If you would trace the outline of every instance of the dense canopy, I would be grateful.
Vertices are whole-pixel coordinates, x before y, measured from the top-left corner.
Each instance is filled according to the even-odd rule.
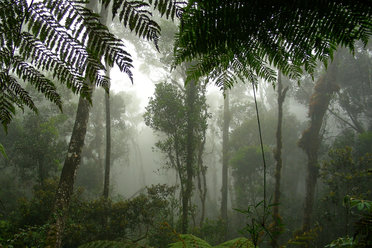
[[[331,0],[327,1],[276,1],[264,0],[260,1],[232,0],[198,1],[189,1],[182,16],[179,32],[176,43],[176,64],[195,59],[199,59],[199,64],[193,68],[193,76],[198,77],[209,73],[218,68],[217,75],[228,68],[238,75],[253,79],[257,76],[272,82],[277,78],[272,66],[276,67],[285,74],[294,77],[300,76],[304,69],[312,73],[318,60],[326,61],[340,44],[353,50],[355,40],[361,40],[366,44],[372,32],[372,6],[371,1],[346,0],[342,1]]]

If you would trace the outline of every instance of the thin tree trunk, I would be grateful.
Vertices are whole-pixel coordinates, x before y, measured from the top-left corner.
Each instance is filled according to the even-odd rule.
[[[223,128],[222,133],[223,131],[222,152],[222,186],[221,191],[222,195],[221,206],[221,217],[223,221],[224,219],[224,221],[227,226],[228,220],[227,210],[228,192],[228,159],[229,133],[230,118],[229,99],[229,90],[225,90],[224,106],[223,121]]]
[[[110,87],[110,83],[108,86],[108,92],[105,92],[105,101],[106,123],[106,150],[105,163],[104,178],[104,182],[103,197],[107,200],[109,196],[110,178],[111,155],[111,125],[110,104],[109,93]],[[100,22],[108,26],[108,9],[105,8],[102,3],[100,14]],[[109,67],[108,63],[105,64],[106,68],[106,75],[109,79],[110,77],[110,72],[111,68]]]
[[[73,187],[76,175],[77,168],[80,163],[81,155],[84,143],[89,115],[89,102],[82,97],[80,97],[75,121],[69,145],[67,154],[62,171],[55,199],[54,210],[54,214],[55,222],[50,231],[48,243],[53,247],[61,247],[67,212],[69,205],[71,196],[73,192]]]
[[[188,227],[188,222],[189,202],[191,197],[192,191],[193,168],[194,162],[195,141],[194,140],[195,116],[195,105],[194,103],[196,98],[197,90],[195,82],[191,81],[186,86],[186,103],[187,113],[186,111],[187,119],[187,124],[186,136],[187,134],[186,143],[186,185],[184,193],[182,197],[182,220],[181,233],[187,233]]]
[[[284,90],[281,77],[281,73],[279,71],[278,76],[278,119],[276,137],[277,145],[276,143],[276,148],[274,151],[274,157],[276,161],[275,180],[274,200],[273,204],[274,204],[273,208],[274,230],[272,238],[271,244],[273,248],[279,247],[278,242],[279,235],[281,231],[279,226],[280,224],[281,218],[279,214],[280,192],[281,171],[282,167],[282,131],[283,109],[283,105],[287,91],[288,91],[288,85]]]
[[[315,194],[315,190],[318,174],[318,152],[321,142],[320,130],[322,126],[324,116],[327,110],[333,94],[339,90],[338,86],[335,82],[334,78],[336,71],[337,54],[333,62],[329,67],[327,72],[323,77],[319,78],[315,86],[313,95],[311,96],[309,110],[310,124],[309,128],[304,131],[299,141],[299,146],[306,152],[308,159],[307,170],[308,172],[306,180],[306,192],[302,228],[302,232],[308,232],[311,227],[311,219]]]
[[[110,180],[111,154],[111,123],[110,106],[109,93],[105,91],[105,99],[106,119],[106,154],[105,163],[104,182],[104,186],[103,195],[104,199],[108,199],[109,195]],[[110,78],[110,68],[107,68],[106,76]]]
[[[206,140],[206,127],[204,127],[202,133],[201,142],[200,140],[198,155],[198,186],[201,203],[202,204],[201,209],[201,214],[199,226],[202,227],[204,221],[205,215],[205,204],[207,192],[206,177],[206,168],[203,164],[203,156]],[[206,109],[205,108],[204,117],[206,119],[208,114]],[[201,178],[200,176],[201,173]]]

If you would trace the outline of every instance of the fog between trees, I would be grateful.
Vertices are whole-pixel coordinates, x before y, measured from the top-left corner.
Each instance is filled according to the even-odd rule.
[[[85,140],[65,228],[62,247],[75,247],[99,240],[127,242],[134,247],[164,247],[184,239],[177,234],[192,234],[214,245],[243,236],[262,247],[323,247],[340,237],[339,242],[359,242],[367,247],[371,244],[372,134],[372,48],[370,42],[366,47],[357,42],[354,54],[342,48],[336,50],[332,64],[317,64],[313,77],[305,73],[299,80],[292,80],[282,75],[281,82],[286,91],[282,105],[280,193],[279,205],[273,206],[276,182],[278,101],[278,84],[273,85],[261,79],[257,82],[256,95],[266,166],[266,188],[264,188],[264,174],[260,140],[252,83],[248,80],[237,80],[231,89],[214,86],[216,80],[206,77],[185,84],[192,62],[171,70],[173,49],[173,36],[178,27],[171,22],[158,19],[163,31],[159,45],[160,53],[146,41],[136,41],[135,36],[118,28],[117,19],[107,25],[113,32],[133,45],[133,52],[141,63],[139,73],[147,75],[155,90],[150,99],[143,99],[140,91],[128,93],[117,85],[110,91],[111,127],[111,164],[109,200],[102,199],[104,179],[106,124],[105,120],[104,91],[101,87],[94,90]],[[0,130],[0,140],[7,155],[0,158],[0,247],[42,247],[46,244],[55,193],[72,131],[79,97],[60,85],[58,90],[62,97],[63,113],[32,88],[27,88],[32,94],[39,109],[38,116],[28,110],[18,111],[7,132]],[[227,186],[223,184],[223,159],[227,162]],[[227,193],[225,214],[222,206],[224,189]],[[112,80],[120,83],[122,75],[114,73]],[[267,205],[262,205],[265,190]],[[279,214],[273,216],[275,206]],[[223,144],[224,135],[229,139]],[[133,81],[137,86],[143,82]]]

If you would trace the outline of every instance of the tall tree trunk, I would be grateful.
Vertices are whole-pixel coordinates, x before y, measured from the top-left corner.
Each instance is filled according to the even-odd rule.
[[[105,95],[106,123],[106,154],[105,163],[104,180],[104,184],[103,197],[108,200],[109,194],[110,181],[111,153],[111,123],[110,106],[109,93],[105,91]],[[107,68],[106,75],[109,79],[110,75],[110,68]]]
[[[221,191],[222,195],[221,206],[221,217],[227,225],[228,221],[227,209],[228,193],[228,162],[229,156],[228,158],[229,142],[229,127],[230,123],[229,94],[230,96],[229,90],[225,90],[224,92],[225,96],[224,101],[223,124],[223,128],[222,133],[223,131],[222,150],[222,186]]]
[[[283,109],[283,105],[287,91],[288,91],[288,86],[283,89],[281,74],[279,71],[278,76],[278,118],[276,136],[276,142],[277,140],[276,148],[274,151],[274,157],[276,161],[275,178],[274,203],[273,209],[274,229],[271,244],[273,248],[279,247],[278,244],[278,240],[280,232],[281,231],[279,226],[281,218],[279,214],[280,192],[281,175],[282,163],[282,131]]]
[[[80,96],[74,125],[69,145],[67,154],[61,174],[60,179],[55,198],[53,214],[54,222],[49,231],[47,242],[49,246],[59,248],[61,247],[62,243],[64,228],[71,197],[73,193],[73,188],[76,176],[77,169],[81,159],[81,155],[84,144],[89,116],[90,105],[88,101]],[[96,0],[91,0],[86,7],[92,10],[96,8],[98,1]],[[91,82],[87,81],[91,88]]]
[[[108,86],[108,92],[105,92],[105,101],[106,123],[106,152],[105,161],[104,180],[104,184],[103,195],[104,199],[108,199],[109,195],[110,179],[111,154],[111,125],[110,104],[109,94],[110,88],[110,83]],[[103,4],[102,3],[100,14],[100,22],[108,26],[108,9],[103,6]],[[106,77],[110,78],[110,72],[111,68],[109,67],[108,63],[105,64],[106,68]]]
[[[202,129],[201,140],[199,141],[198,158],[198,175],[197,173],[198,180],[198,184],[199,194],[202,206],[201,207],[201,214],[199,226],[202,227],[204,221],[205,215],[205,204],[207,192],[206,177],[206,171],[207,167],[203,165],[203,156],[206,140],[206,126]],[[207,118],[208,114],[207,109],[205,109],[204,116],[205,120]]]
[[[54,213],[55,222],[50,231],[48,243],[53,247],[61,247],[67,212],[69,205],[71,196],[73,192],[73,187],[76,175],[77,168],[80,163],[81,155],[84,144],[84,141],[86,133],[89,116],[89,102],[82,97],[80,97],[75,121],[70,141],[66,158],[64,164],[55,198]]]
[[[182,196],[182,224],[181,229],[182,233],[187,233],[188,227],[188,222],[189,202],[191,198],[192,191],[193,167],[194,163],[194,159],[195,143],[194,138],[195,120],[196,122],[195,113],[195,105],[194,103],[196,98],[197,90],[196,84],[193,80],[186,85],[186,106],[187,110],[186,115],[187,120],[186,141],[186,183],[184,193]]]
[[[307,168],[306,189],[302,227],[302,231],[305,232],[309,231],[311,226],[311,218],[313,209],[313,205],[315,193],[315,189],[318,175],[318,152],[321,142],[320,130],[323,123],[323,119],[328,107],[333,94],[339,90],[339,88],[334,79],[336,72],[337,55],[336,54],[334,61],[329,67],[325,75],[319,78],[314,88],[314,92],[311,97],[309,108],[310,126],[303,133],[298,144],[305,152],[308,158]]]

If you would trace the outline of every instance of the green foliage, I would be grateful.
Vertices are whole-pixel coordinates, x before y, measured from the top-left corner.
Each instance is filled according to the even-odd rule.
[[[0,164],[9,170],[15,171],[20,179],[36,182],[42,184],[44,180],[55,175],[61,162],[64,158],[64,154],[67,145],[64,137],[66,125],[68,124],[67,116],[63,114],[59,114],[51,117],[54,113],[48,109],[49,107],[39,107],[44,112],[37,116],[32,113],[25,113],[23,117],[15,119],[11,126],[12,128],[7,134],[1,130],[0,136],[3,143],[7,148],[8,160],[0,160]]]
[[[304,247],[309,248],[317,237],[320,231],[321,233],[322,229],[318,224],[317,226],[313,228],[306,232],[303,232],[300,230],[295,231],[293,237],[287,242],[287,246],[285,247]]]
[[[105,25],[100,23],[100,17],[84,6],[88,1],[60,0],[34,1],[30,3],[25,0],[16,1],[0,0],[0,120],[5,129],[15,114],[15,106],[21,107],[26,106],[35,111],[37,109],[32,99],[22,84],[19,79],[31,84],[47,98],[62,108],[62,103],[53,81],[45,77],[44,72],[51,72],[54,79],[66,85],[74,91],[90,99],[92,85],[104,86],[107,90],[108,78],[102,75],[106,68],[101,61],[105,61],[111,68],[114,64],[133,81],[131,69],[133,67],[131,56],[126,50],[123,42],[112,34]],[[154,42],[156,48],[160,33],[160,27],[153,19],[150,9],[152,1],[112,1],[102,1],[106,7],[113,2],[112,9],[113,17],[118,16],[121,23],[138,36]],[[177,14],[178,7],[173,0],[155,1],[154,6],[162,15],[172,18]]]
[[[340,247],[350,248],[354,247],[354,245],[353,238],[347,237],[343,238],[339,238],[333,241],[329,244],[325,246],[326,248],[337,247],[337,248]]]
[[[180,181],[180,186],[183,203],[182,211],[187,208],[188,201],[186,199],[191,197],[192,189],[192,178],[197,174],[198,160],[201,156],[203,152],[203,142],[209,114],[207,108],[205,93],[206,89],[204,84],[187,85],[184,89],[175,79],[172,83],[163,82],[157,84],[155,90],[155,95],[150,98],[144,117],[146,125],[150,127],[160,134],[163,134],[155,145],[158,150],[165,155],[166,159],[163,165],[165,169],[174,169]],[[186,223],[188,211],[183,211],[183,223]]]
[[[94,241],[80,246],[77,248],[131,248],[148,247],[146,246],[138,245],[138,244],[128,241],[124,242],[116,241]]]
[[[213,248],[211,247],[218,248],[248,248],[252,248],[254,247],[251,241],[245,238],[237,238],[223,243],[216,246],[212,246],[210,245],[205,241],[193,235],[189,234],[182,234],[178,236],[179,241],[174,243],[170,244],[169,248]]]
[[[271,239],[272,235],[272,230],[269,229],[268,223],[269,217],[273,214],[271,209],[274,205],[270,204],[265,207],[266,202],[263,200],[256,204],[252,204],[248,205],[247,209],[234,209],[244,215],[245,219],[246,219],[245,223],[245,227],[240,231],[242,234],[247,235],[251,238],[254,247],[258,247],[258,244],[262,242],[267,234]]]
[[[330,241],[342,236],[351,235],[356,229],[355,223],[360,216],[359,211],[364,208],[368,208],[368,202],[371,198],[371,174],[367,171],[371,169],[371,153],[367,153],[360,157],[357,151],[349,147],[330,149],[327,160],[323,162],[320,168],[320,178],[324,184],[321,201],[318,207],[319,215],[318,220],[321,224],[324,231],[319,234],[319,240],[328,245]],[[360,201],[355,199],[367,199],[364,201]],[[351,143],[356,143],[352,141]]]
[[[49,225],[45,224],[47,225],[37,226],[27,226],[23,228],[19,228],[15,234],[10,232],[6,233],[5,232],[5,236],[0,236],[7,238],[3,240],[0,239],[0,245],[3,244],[10,248],[15,247],[30,247],[41,248],[46,246],[45,240],[49,229]],[[0,233],[4,235],[3,230],[1,230],[4,226],[0,225]]]
[[[3,157],[7,159],[8,158],[6,153],[5,150],[4,146],[1,144],[0,145],[0,153],[1,153]]]
[[[368,247],[372,245],[371,233],[372,233],[372,201],[357,199],[346,196],[344,200],[345,205],[349,205],[352,208],[357,208],[359,212],[363,210],[364,214],[360,216],[363,217],[355,223],[357,228],[355,233],[353,237],[345,236],[347,237],[341,237],[334,240],[329,244],[324,247],[328,248],[333,247],[351,247],[349,248],[358,247]]]
[[[81,190],[77,190],[72,197],[71,204],[66,222],[64,241],[64,247],[77,247],[80,245],[99,240],[134,240],[146,238],[151,241],[155,241],[154,236],[160,234],[158,229],[162,222],[167,219],[168,211],[169,198],[174,192],[174,188],[163,185],[156,185],[148,188],[147,193],[128,200],[110,201],[103,199],[98,199],[90,201],[84,201],[81,196]],[[28,200],[24,198],[20,200],[19,207],[7,217],[7,221],[0,222],[1,245],[19,245],[15,247],[44,247],[43,243],[47,237],[48,229],[48,222],[53,209],[55,192],[57,187],[57,181],[46,180],[44,187],[36,186],[33,199]],[[139,247],[129,242],[125,242],[130,247]]]
[[[180,235],[179,236],[179,241],[171,244],[170,243],[169,248],[187,248],[185,247],[194,248],[198,248],[196,247],[203,248],[211,248],[212,246],[210,245],[205,241],[191,234],[182,234]]]
[[[293,77],[299,77],[303,70],[313,72],[316,66],[316,60],[321,58],[325,63],[339,44],[354,49],[354,41],[361,39],[366,44],[372,32],[371,18],[372,8],[366,1],[323,1],[301,2],[245,1],[200,1],[196,0],[189,3],[182,15],[180,29],[176,42],[176,64],[196,59],[200,62],[193,70],[194,77],[207,75],[215,69],[222,72],[228,69],[241,76],[253,80],[257,75],[275,84],[275,73],[270,66],[275,66],[286,75]],[[231,88],[231,83],[226,85]]]
[[[216,246],[213,247],[215,248],[253,248],[254,246],[251,241],[246,238],[235,238],[237,239],[230,240]]]
[[[248,203],[253,203],[257,201],[261,197],[260,193],[262,190],[263,180],[262,173],[263,169],[262,164],[262,155],[261,150],[259,146],[242,146],[238,151],[234,152],[231,156],[230,163],[232,171],[232,175],[234,179],[234,188],[236,195],[236,203],[238,208],[240,208]],[[270,154],[268,147],[264,147],[266,151],[265,152],[266,154]],[[272,164],[272,157],[269,157],[268,164]]]
[[[215,245],[220,243],[224,241],[225,239],[225,235],[227,231],[227,225],[225,221],[220,218],[216,219],[218,220],[213,220],[207,219],[205,220],[200,228],[194,228],[192,232],[195,235],[205,240],[212,245]]]

